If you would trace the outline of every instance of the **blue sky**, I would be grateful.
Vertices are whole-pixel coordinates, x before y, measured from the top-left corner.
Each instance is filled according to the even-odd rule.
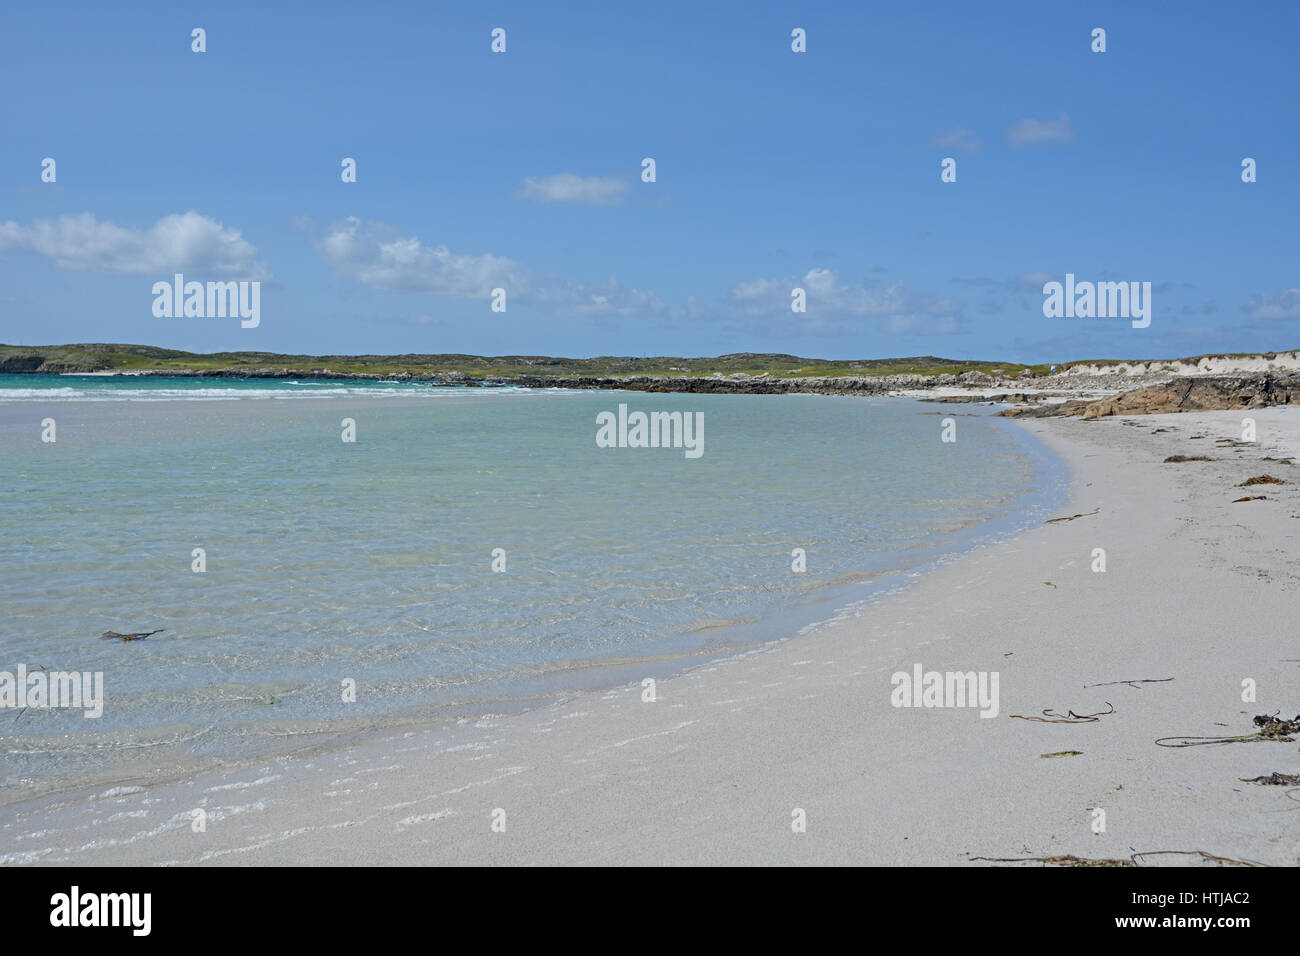
[[[324,3],[9,5],[0,37],[0,72],[8,91],[0,117],[0,342],[132,342],[195,350],[691,355],[778,351],[836,359],[916,355],[1044,361],[1300,347],[1300,133],[1297,122],[1299,5],[975,3]],[[155,318],[151,285],[182,271],[188,280],[261,280],[261,324],[253,330],[225,318]],[[1043,317],[1042,283],[1065,276],[1153,283],[1153,322]],[[490,289],[507,288],[507,311],[490,310]],[[340,181],[342,158],[357,160],[357,183]],[[1258,182],[1241,182],[1242,158],[1256,159]],[[790,290],[806,289],[807,312],[790,311]],[[944,157],[957,160],[957,182],[939,181]],[[1106,29],[1106,53],[1090,51],[1092,28]],[[206,29],[207,52],[191,52],[192,28]],[[641,182],[642,158],[655,158],[657,182]],[[793,28],[807,30],[807,53],[791,51]],[[506,53],[490,51],[494,27],[506,29]],[[41,182],[43,158],[56,160],[56,182]]]

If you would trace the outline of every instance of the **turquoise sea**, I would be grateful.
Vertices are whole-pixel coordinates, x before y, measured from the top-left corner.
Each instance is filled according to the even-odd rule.
[[[8,799],[79,781],[285,752],[408,722],[499,712],[560,693],[670,673],[705,656],[792,637],[955,553],[1039,521],[1062,500],[1061,466],[1018,427],[981,406],[932,404],[905,399],[459,388],[387,383],[0,375],[0,672],[25,667],[104,673],[105,708],[98,720],[67,709],[0,710],[1,784]],[[680,448],[598,448],[597,415],[630,410],[701,413],[705,427],[702,456],[689,459]],[[166,629],[142,642],[100,641],[100,632]],[[939,440],[947,416],[956,424],[956,442]],[[343,442],[344,418],[355,422],[355,442]],[[202,549],[206,570],[195,572],[195,549]],[[807,571],[794,571],[800,548]]]

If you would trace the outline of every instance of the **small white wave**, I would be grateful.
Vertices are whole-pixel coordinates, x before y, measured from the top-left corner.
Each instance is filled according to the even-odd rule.
[[[107,799],[137,794],[145,792],[145,788],[138,786],[118,786],[105,791],[99,795],[99,799]]]
[[[132,388],[0,388],[0,402],[52,402],[75,401],[98,402],[140,401],[145,402],[280,399],[311,399],[323,397],[462,397],[473,394],[490,395],[531,393],[554,394],[574,391],[563,389],[534,390],[512,386],[469,388],[441,386],[370,387],[328,385],[324,383],[289,382],[279,387],[255,388],[215,388],[211,387],[146,389]],[[291,384],[304,387],[298,389],[290,388]]]

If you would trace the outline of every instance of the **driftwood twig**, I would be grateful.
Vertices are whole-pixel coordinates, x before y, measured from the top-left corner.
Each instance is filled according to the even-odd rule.
[[[1072,515],[1070,516],[1047,519],[1045,523],[1067,522],[1081,517],[1090,516],[1099,513],[1100,507],[1092,512]]]

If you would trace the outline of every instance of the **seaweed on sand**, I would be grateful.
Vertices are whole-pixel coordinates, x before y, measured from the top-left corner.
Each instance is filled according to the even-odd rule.
[[[1280,742],[1294,742],[1294,735],[1300,734],[1300,714],[1291,720],[1280,719],[1275,715],[1258,715],[1253,718],[1254,725],[1259,728],[1255,733],[1225,737],[1176,736],[1158,738],[1155,743],[1161,747],[1177,748],[1238,742],[1252,742],[1268,740]],[[1178,741],[1171,744],[1165,741]]]
[[[1286,774],[1274,772],[1267,776],[1261,776],[1254,778],[1239,778],[1242,782],[1257,783],[1255,784],[1278,786],[1300,786],[1300,774]]]
[[[135,640],[143,640],[166,629],[157,629],[150,632],[120,633],[109,630],[104,632],[100,635],[100,640],[114,640],[119,639],[126,643]]]
[[[1258,715],[1253,718],[1253,723],[1261,728],[1259,732],[1264,738],[1286,742],[1294,742],[1293,735],[1300,734],[1300,714],[1289,720],[1283,719],[1279,720],[1276,714],[1272,715]]]
[[[1081,517],[1090,516],[1099,513],[1100,507],[1092,512],[1050,519],[1048,519],[1043,523],[1054,523],[1071,521]]]
[[[1006,863],[1034,862],[1045,863],[1058,866],[1081,867],[1139,867],[1145,865],[1140,861],[1145,857],[1165,855],[1195,855],[1217,864],[1250,867],[1260,867],[1266,865],[1255,861],[1242,860],[1215,855],[1203,850],[1182,851],[1166,850],[1158,851],[1135,852],[1128,859],[1110,858],[1084,858],[1071,855],[1007,858],[971,857],[971,860]]]
[[[1051,723],[1066,723],[1073,724],[1095,722],[1099,721],[1100,717],[1115,713],[1113,705],[1107,701],[1108,710],[1092,714],[1082,715],[1075,713],[1072,709],[1063,715],[1050,708],[1043,709],[1041,716],[1010,715],[1011,718]]]

